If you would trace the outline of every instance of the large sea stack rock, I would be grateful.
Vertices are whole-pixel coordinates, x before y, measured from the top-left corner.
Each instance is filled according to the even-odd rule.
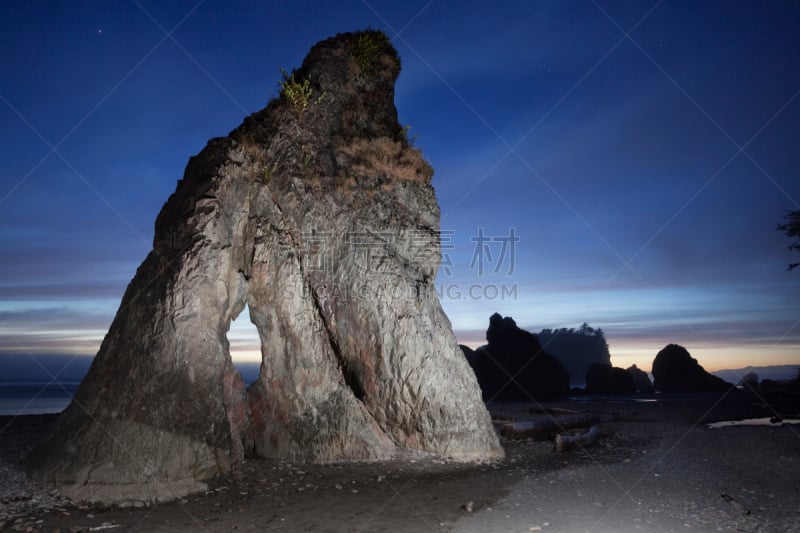
[[[663,392],[719,392],[729,390],[733,385],[707,372],[689,353],[684,347],[671,343],[659,352],[653,361],[652,372],[654,379],[654,389]]]
[[[569,394],[569,375],[562,364],[552,356],[542,349],[536,335],[519,328],[511,317],[503,317],[495,312],[490,318],[490,324],[486,334],[487,344],[474,351],[464,350],[465,359],[469,361],[481,386],[484,401],[526,401],[556,397]]]
[[[431,183],[432,169],[406,139],[394,105],[394,84],[401,68],[398,55],[382,32],[369,31],[339,35],[314,46],[300,68],[284,79],[280,96],[224,138],[213,139],[188,165],[183,178],[157,218],[153,250],[139,268],[87,376],[51,438],[34,452],[28,462],[36,479],[56,483],[64,495],[83,500],[124,503],[173,499],[204,487],[202,480],[224,472],[247,453],[310,462],[386,459],[409,451],[426,452],[464,461],[500,458],[503,453],[480,395],[478,384],[462,355],[432,285],[440,261],[439,210]],[[231,362],[226,332],[246,304],[261,338],[263,362],[258,380],[248,390]]]

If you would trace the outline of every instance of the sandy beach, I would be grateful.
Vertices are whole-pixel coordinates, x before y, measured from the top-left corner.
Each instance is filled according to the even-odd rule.
[[[762,398],[739,393],[726,396],[658,396],[656,401],[598,399],[549,402],[541,406],[608,415],[600,426],[600,441],[593,447],[556,454],[552,441],[502,440],[508,457],[496,464],[454,464],[432,458],[364,464],[317,465],[297,464],[279,460],[251,459],[241,464],[227,477],[211,480],[208,491],[177,502],[141,508],[114,508],[75,505],[62,499],[50,488],[30,485],[17,464],[46,433],[55,416],[0,417],[0,529],[23,531],[374,531],[545,532],[710,531],[775,532],[800,531],[800,426],[780,425],[708,429],[706,422],[775,415],[797,415],[796,397]],[[532,404],[489,405],[495,419],[530,420]]]

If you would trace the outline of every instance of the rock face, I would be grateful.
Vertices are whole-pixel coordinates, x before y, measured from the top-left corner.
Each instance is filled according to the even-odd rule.
[[[613,367],[610,365],[599,364],[595,363],[590,366],[586,374],[586,392],[592,394],[632,394],[636,392],[633,376],[625,369]]]
[[[284,80],[280,96],[224,138],[214,139],[189,162],[183,178],[157,218],[154,246],[128,287],[108,333],[72,404],[60,417],[55,434],[32,454],[27,464],[37,480],[57,483],[62,493],[76,499],[120,504],[173,499],[204,487],[202,480],[223,472],[246,454],[318,462],[385,459],[409,450],[466,460],[501,458],[503,453],[480,395],[479,387],[457,344],[432,283],[440,261],[439,210],[431,183],[432,169],[408,143],[394,107],[394,83],[401,69],[397,54],[381,32],[369,31],[335,36],[314,46],[300,68]],[[261,340],[263,360],[258,380],[247,390],[231,361],[226,332],[247,303]]]
[[[637,392],[645,394],[649,394],[654,392],[653,385],[648,375],[648,373],[638,368],[636,364],[626,369],[629,374],[630,373],[633,379],[635,387]]]
[[[542,349],[535,335],[519,328],[511,317],[503,317],[495,312],[490,318],[490,324],[486,334],[488,343],[473,352],[467,348],[464,352],[465,358],[473,369],[483,392],[483,398],[487,401],[527,401],[566,395],[569,391],[569,375],[561,363]]]
[[[674,344],[670,344],[660,351],[655,358],[652,367],[652,372],[654,379],[654,389],[663,392],[719,392],[729,390],[733,385],[707,372],[689,353],[684,347]]]

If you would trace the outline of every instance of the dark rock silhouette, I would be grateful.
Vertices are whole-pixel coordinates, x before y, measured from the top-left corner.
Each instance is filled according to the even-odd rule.
[[[649,377],[648,373],[638,368],[636,364],[634,364],[625,370],[630,373],[633,379],[636,391],[643,394],[649,394],[654,392],[654,387]]]
[[[562,363],[570,375],[573,383],[580,383],[579,380],[585,377],[588,370],[592,364],[611,365],[611,360],[608,346],[602,329],[591,327],[585,322],[578,328],[543,329],[538,335],[539,341],[546,351],[552,355]]]
[[[684,347],[674,344],[670,344],[660,351],[656,356],[653,362],[652,371],[654,378],[654,389],[663,392],[719,392],[729,390],[733,385],[707,372],[689,353]]]
[[[759,388],[762,393],[766,394],[770,394],[783,393],[787,391],[787,382],[780,381],[771,379],[763,379],[760,383]]]
[[[432,170],[406,139],[394,105],[394,84],[401,68],[398,55],[382,32],[369,31],[335,36],[314,46],[299,69],[284,80],[281,95],[226,137],[213,140],[189,162],[183,178],[157,218],[154,246],[130,283],[108,333],[72,404],[59,418],[54,435],[33,453],[27,462],[36,480],[57,483],[61,493],[75,499],[126,504],[173,499],[204,488],[203,480],[226,471],[246,453],[313,462],[387,459],[399,452],[426,452],[465,461],[499,458],[503,454],[474,377],[457,344],[432,285],[440,261],[439,210],[431,183]],[[231,361],[226,332],[246,304],[260,337],[263,357],[260,376],[248,391]]]
[[[473,351],[466,347],[462,347],[465,357],[469,362],[473,369],[483,392],[484,401],[527,401],[561,396],[569,393],[569,375],[564,367],[552,356],[542,349],[535,335],[519,328],[511,317],[503,317],[495,312],[490,318],[490,323],[486,333],[487,344]]]
[[[459,346],[468,362],[471,368],[474,368],[474,365],[477,364],[477,360],[476,351],[466,345],[460,344]]]
[[[586,374],[586,392],[592,394],[632,394],[636,392],[633,376],[629,372],[624,369],[596,363],[590,366]]]
[[[750,390],[758,390],[759,382],[759,377],[757,373],[753,372],[749,372],[740,378],[738,385]]]

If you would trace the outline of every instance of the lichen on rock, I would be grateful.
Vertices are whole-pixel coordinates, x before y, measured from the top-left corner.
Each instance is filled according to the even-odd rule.
[[[314,46],[292,79],[307,82],[311,95],[325,95],[299,110],[284,94],[250,116],[226,138],[214,139],[188,163],[185,174],[157,217],[153,249],[134,276],[91,368],[68,409],[60,417],[54,434],[31,454],[27,464],[37,480],[55,483],[74,499],[128,504],[175,499],[203,487],[203,480],[226,471],[246,454],[319,462],[386,459],[408,451],[465,461],[498,459],[503,453],[482,401],[476,378],[462,356],[432,284],[439,265],[439,209],[431,182],[432,170],[406,139],[394,105],[394,84],[400,70],[400,59],[388,40],[370,32],[336,35]],[[226,334],[232,321],[247,305],[260,337],[263,362],[258,380],[247,389],[231,361]]]

